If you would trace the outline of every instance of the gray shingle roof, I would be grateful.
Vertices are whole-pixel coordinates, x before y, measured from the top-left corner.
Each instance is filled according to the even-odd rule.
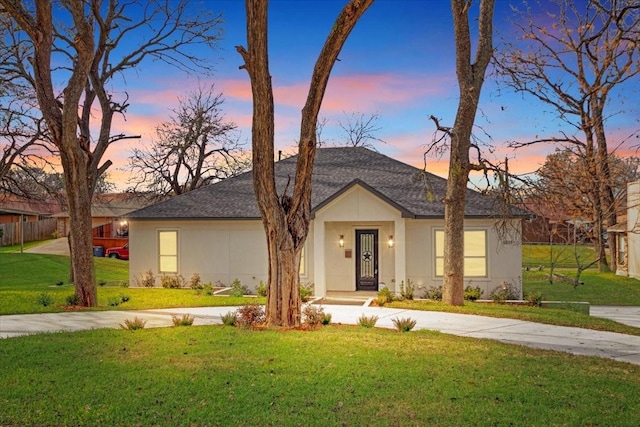
[[[444,218],[444,205],[441,201],[445,195],[446,180],[376,152],[360,147],[343,147],[339,148],[321,148],[317,150],[312,181],[312,211],[314,212],[351,187],[359,184],[401,211],[404,218]],[[254,196],[252,171],[239,175],[130,213],[128,218],[137,219],[258,219],[260,215]],[[465,213],[467,217],[499,217],[500,206],[496,199],[468,189]],[[276,183],[279,192],[283,191],[290,177],[294,179],[297,156],[280,161],[275,164]],[[521,216],[523,212],[514,210],[513,215]],[[293,186],[292,181],[288,186],[291,193]]]

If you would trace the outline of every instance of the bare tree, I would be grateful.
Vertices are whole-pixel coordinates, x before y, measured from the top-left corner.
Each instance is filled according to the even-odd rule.
[[[55,3],[45,0],[37,0],[33,3],[14,0],[0,0],[0,11],[17,26],[16,39],[20,46],[8,46],[12,60],[0,63],[0,77],[5,81],[19,81],[33,88],[52,143],[59,152],[64,178],[70,221],[72,253],[71,261],[76,292],[83,306],[96,306],[97,293],[93,272],[91,229],[91,200],[98,179],[112,163],[102,159],[109,145],[134,136],[111,133],[114,116],[125,112],[129,104],[128,94],[118,87],[125,72],[148,59],[160,61],[186,71],[207,70],[209,66],[201,52],[195,54],[191,46],[200,45],[213,48],[216,43],[221,19],[200,8],[191,8],[187,0],[168,1],[70,0]]]
[[[613,89],[636,76],[640,71],[640,6],[636,0],[589,0],[584,4],[568,0],[554,0],[556,10],[549,10],[547,14],[552,20],[551,26],[547,26],[548,20],[536,21],[528,10],[521,13],[521,18],[514,24],[521,35],[518,43],[507,43],[497,59],[498,68],[509,86],[515,90],[534,97],[553,108],[557,115],[583,136],[561,135],[523,143],[514,143],[515,147],[542,142],[561,143],[573,146],[581,152],[593,181],[591,188],[596,245],[602,271],[608,270],[601,230],[616,223],[609,157],[610,150],[605,131],[605,123],[608,118],[605,109]]]
[[[443,302],[452,305],[461,305],[465,302],[463,297],[464,277],[464,223],[467,186],[470,170],[486,170],[487,164],[481,157],[480,149],[477,144],[472,143],[472,132],[486,70],[493,53],[493,27],[492,23],[495,0],[481,0],[479,6],[478,45],[475,51],[475,57],[472,62],[472,46],[469,22],[469,12],[472,2],[465,0],[451,0],[456,51],[456,72],[459,88],[459,101],[454,127],[442,126],[437,118],[431,116],[441,137],[435,138],[429,150],[435,150],[448,140],[450,152],[448,178],[444,202],[445,206]],[[470,154],[473,148],[478,154],[478,163],[471,163]]]
[[[235,124],[225,120],[221,107],[224,101],[221,94],[215,94],[213,85],[208,88],[200,87],[185,98],[179,99],[179,107],[173,110],[173,114],[169,121],[163,123],[156,128],[157,139],[147,148],[133,148],[129,163],[134,175],[134,186],[132,190],[150,192],[161,195],[179,195],[245,171],[249,168],[249,162],[235,134],[237,128]]]
[[[316,138],[318,115],[331,70],[344,43],[360,17],[374,0],[350,0],[339,14],[316,61],[306,102],[303,108],[293,195],[278,194],[275,181],[274,166],[274,114],[273,91],[268,63],[267,34],[267,0],[246,0],[247,26],[247,48],[236,47],[245,62],[242,68],[246,69],[250,77],[253,97],[253,113],[252,142],[254,190],[266,233],[269,261],[266,315],[268,324],[284,326],[300,325],[301,305],[298,274],[302,249],[308,234],[311,215],[311,179],[317,143]]]
[[[377,136],[381,129],[378,123],[379,117],[378,113],[367,115],[363,113],[354,112],[349,115],[344,112],[345,120],[338,120],[338,124],[346,138],[344,145],[354,147],[363,147],[375,150],[374,141],[385,143],[387,142]]]

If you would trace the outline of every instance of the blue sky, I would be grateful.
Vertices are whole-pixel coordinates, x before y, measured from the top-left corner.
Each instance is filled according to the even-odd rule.
[[[448,126],[454,122],[458,92],[454,66],[455,60],[452,21],[449,2],[442,0],[377,0],[364,15],[350,36],[332,73],[320,116],[329,120],[323,132],[323,138],[338,146],[344,139],[336,121],[351,113],[378,114],[379,137],[388,143],[374,143],[379,152],[422,168],[425,147],[432,139],[436,127],[428,118],[432,114]],[[271,0],[269,12],[269,30],[270,68],[273,79],[276,107],[276,148],[293,153],[299,132],[300,112],[304,103],[314,62],[337,15],[346,1],[322,0]],[[523,142],[539,136],[557,134],[561,126],[549,109],[533,99],[510,93],[492,78],[487,78],[476,122],[479,136],[496,149],[488,157],[496,161],[509,157],[511,170],[519,173],[532,172],[540,166],[553,147],[541,146],[515,151],[506,147],[506,142],[516,140]],[[246,45],[244,2],[240,0],[208,0],[200,5],[223,14],[223,38],[217,51],[201,53],[215,63],[215,76],[199,81],[205,84],[213,82],[226,99],[223,108],[227,118],[239,126],[242,138],[250,149],[251,98],[249,78],[245,70],[239,70],[242,59],[235,49],[236,45]],[[148,61],[126,79],[131,103],[125,121],[115,122],[113,133],[123,131],[142,135],[141,143],[151,142],[156,124],[168,119],[180,96],[197,87],[199,79]],[[624,102],[625,113],[614,116],[609,129],[610,146],[616,146],[615,141],[638,127],[637,79],[613,97],[615,103]],[[494,24],[496,33],[494,45],[499,46],[501,37],[513,38],[513,31],[508,22],[512,1],[497,0]],[[126,159],[130,149],[125,142],[111,147],[105,155],[116,163],[110,170],[111,179],[119,183],[126,179]],[[427,171],[446,177],[447,159],[429,157]],[[544,9],[537,5],[541,18],[546,16]],[[619,109],[613,104],[611,112]]]

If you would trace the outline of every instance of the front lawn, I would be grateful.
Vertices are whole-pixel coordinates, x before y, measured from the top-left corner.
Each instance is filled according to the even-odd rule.
[[[232,426],[435,425],[595,425],[636,426],[640,424],[640,366],[591,357],[583,357],[425,331],[402,333],[385,330],[331,325],[315,332],[270,330],[256,331],[221,326],[132,330],[101,330],[28,336],[3,340],[0,355],[3,374],[0,378],[0,425],[209,425]]]

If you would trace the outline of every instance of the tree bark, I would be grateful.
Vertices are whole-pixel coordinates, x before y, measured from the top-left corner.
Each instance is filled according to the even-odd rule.
[[[274,116],[273,93],[268,63],[267,28],[267,0],[246,0],[247,28],[247,49],[236,47],[246,63],[242,66],[248,71],[251,82],[253,101],[252,143],[254,191],[261,214],[267,242],[269,262],[266,314],[267,324],[286,327],[299,326],[301,318],[301,304],[299,288],[299,273],[300,256],[308,233],[311,214],[311,178],[316,147],[316,134],[317,118],[332,68],[343,45],[354,25],[374,0],[350,0],[338,17],[315,64],[306,103],[303,109],[293,196],[285,194],[278,195],[275,182],[274,165]]]
[[[464,224],[466,195],[468,178],[471,167],[469,156],[473,126],[486,70],[492,55],[492,24],[494,5],[494,0],[481,0],[480,7],[478,45],[475,60],[471,63],[471,39],[468,17],[470,2],[463,0],[451,0],[456,46],[456,71],[459,87],[459,104],[454,125],[450,131],[451,145],[448,178],[445,199],[445,225],[443,294],[443,302],[452,305],[462,305],[464,301],[463,297],[464,275]]]

